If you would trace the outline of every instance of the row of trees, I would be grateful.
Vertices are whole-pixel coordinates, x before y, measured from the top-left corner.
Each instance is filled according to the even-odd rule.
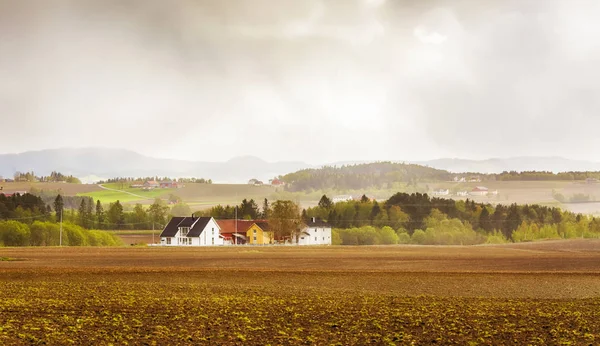
[[[53,171],[47,176],[36,176],[34,172],[15,172],[13,177],[15,181],[30,182],[61,182],[81,184],[81,180],[71,175],[66,175],[59,172]]]
[[[586,171],[587,172],[577,171],[563,172],[557,173],[546,171],[526,171],[520,172],[512,171],[508,172],[506,171],[492,176],[499,181],[562,181],[585,180],[589,178],[600,179],[600,172]]]
[[[54,222],[48,222],[36,221],[30,224],[11,220],[9,221],[0,221],[0,246],[57,246],[61,244],[61,235],[60,226]],[[98,230],[87,230],[71,223],[63,223],[62,228],[62,245],[69,246],[112,246],[123,245],[122,241],[112,233]]]
[[[508,239],[512,239],[512,234],[523,221],[540,225],[553,225],[558,224],[564,219],[575,219],[579,221],[583,216],[555,208],[538,205],[521,205],[513,204],[508,206],[477,203],[471,200],[457,201],[451,199],[431,198],[426,194],[417,193],[411,194],[397,193],[384,202],[371,201],[364,196],[360,201],[355,201],[332,203],[328,196],[323,196],[316,207],[308,208],[304,214],[305,218],[316,217],[326,220],[336,228],[349,228],[367,226],[383,227],[388,226],[394,229],[404,228],[411,234],[417,229],[427,229],[427,218],[438,213],[445,215],[450,219],[456,219],[464,223],[469,223],[474,230],[480,229],[484,232],[490,233],[496,230],[500,232]]]
[[[98,184],[115,183],[142,183],[146,181],[175,181],[179,183],[193,183],[212,184],[212,180],[210,179],[190,177],[186,178],[176,178],[153,176],[146,177],[117,177],[104,180],[98,181]]]

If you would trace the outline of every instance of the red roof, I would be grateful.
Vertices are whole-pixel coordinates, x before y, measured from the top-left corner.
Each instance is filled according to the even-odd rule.
[[[236,221],[237,223],[237,233],[244,233],[256,222],[247,220],[233,220],[229,219],[227,220],[216,220],[216,221],[220,228],[220,234],[222,235],[236,233]]]

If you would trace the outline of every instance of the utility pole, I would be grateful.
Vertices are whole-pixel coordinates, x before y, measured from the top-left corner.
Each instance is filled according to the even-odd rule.
[[[235,207],[235,230],[234,237],[235,237],[234,241],[237,246],[237,235],[238,237],[237,230],[237,204]]]
[[[152,230],[152,244],[155,244],[154,235],[155,231],[154,233],[155,227],[154,222],[151,224],[153,225]]]
[[[60,229],[59,242],[59,246],[62,246],[62,224],[63,214],[63,210],[61,207],[60,220]]]

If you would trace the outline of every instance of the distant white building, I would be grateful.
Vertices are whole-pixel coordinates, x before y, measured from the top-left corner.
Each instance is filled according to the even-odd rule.
[[[463,197],[468,196],[468,191],[459,191],[455,194],[458,196]]]
[[[447,189],[435,189],[432,194],[435,196],[448,196],[450,193],[451,192]]]
[[[466,178],[464,177],[459,177],[457,176],[453,178],[454,182],[466,182]]]
[[[298,245],[331,245],[332,242],[331,225],[321,220],[315,218],[311,218],[311,219],[307,224],[300,234],[298,238]]]
[[[470,195],[477,196],[484,196],[488,195],[489,191],[488,188],[482,186],[478,186],[471,190]]]
[[[354,198],[350,195],[337,195],[332,198],[332,202],[335,203],[339,202],[352,201],[353,199]]]

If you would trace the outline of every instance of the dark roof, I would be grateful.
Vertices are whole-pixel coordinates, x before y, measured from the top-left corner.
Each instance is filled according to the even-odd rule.
[[[211,219],[211,217],[200,217],[198,218],[194,218],[193,221],[193,226],[190,230],[187,236],[188,237],[199,237],[202,232],[208,223]],[[191,217],[190,217],[186,219],[192,219]]]
[[[182,221],[179,223],[178,227],[191,227],[197,219],[198,218],[188,217],[184,217]]]
[[[202,232],[212,217],[173,217],[170,222],[166,225],[161,234],[160,237],[173,237],[177,234],[179,227],[191,227],[187,237],[198,237]]]
[[[327,227],[331,228],[331,226],[329,223],[325,222],[320,219],[317,219],[313,222],[312,218],[305,224],[309,227]]]
[[[264,231],[269,231],[270,229],[268,221],[256,221],[256,224]]]
[[[173,217],[165,227],[161,233],[160,237],[173,237],[177,234],[178,230],[178,227],[179,223],[185,219],[185,217]]]

